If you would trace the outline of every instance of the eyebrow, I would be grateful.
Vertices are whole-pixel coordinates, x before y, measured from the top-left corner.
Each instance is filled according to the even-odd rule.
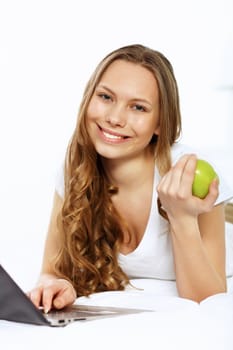
[[[106,90],[110,93],[114,95],[116,95],[116,93],[108,87],[107,86],[103,84],[100,84],[96,86],[96,89],[101,88],[105,89]],[[151,106],[152,106],[152,103],[150,102],[146,99],[140,98],[141,97],[137,98],[138,97],[130,99],[133,101],[137,101],[145,103]]]

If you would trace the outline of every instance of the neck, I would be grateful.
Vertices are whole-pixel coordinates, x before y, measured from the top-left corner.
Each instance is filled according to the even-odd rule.
[[[131,188],[136,186],[139,187],[147,181],[149,177],[153,176],[155,163],[154,160],[154,156],[150,153],[140,158],[134,159],[120,160],[116,160],[102,159],[103,165],[110,182],[115,186],[119,188]]]

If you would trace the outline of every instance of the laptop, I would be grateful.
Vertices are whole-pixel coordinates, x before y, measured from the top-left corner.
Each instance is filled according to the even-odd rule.
[[[10,321],[36,325],[41,325],[55,327],[63,327],[72,322],[77,321],[85,321],[108,317],[120,316],[121,315],[133,314],[152,310],[113,307],[101,306],[76,305],[74,304],[61,310],[52,310],[48,313],[44,313],[41,308],[37,308],[1,265],[0,266],[0,319]]]

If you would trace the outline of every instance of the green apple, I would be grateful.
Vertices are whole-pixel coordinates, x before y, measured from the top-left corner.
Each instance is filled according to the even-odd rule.
[[[206,161],[198,158],[197,163],[194,179],[192,186],[192,194],[202,199],[205,198],[208,193],[211,182],[215,179],[219,179],[217,174],[212,166]]]

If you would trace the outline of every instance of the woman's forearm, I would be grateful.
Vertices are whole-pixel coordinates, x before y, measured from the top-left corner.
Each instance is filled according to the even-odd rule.
[[[198,223],[190,226],[184,225],[179,225],[172,228],[172,240],[177,286],[178,292],[181,297],[188,298],[199,302],[209,296],[226,291],[226,283],[225,278],[219,274],[209,256],[199,232]]]

